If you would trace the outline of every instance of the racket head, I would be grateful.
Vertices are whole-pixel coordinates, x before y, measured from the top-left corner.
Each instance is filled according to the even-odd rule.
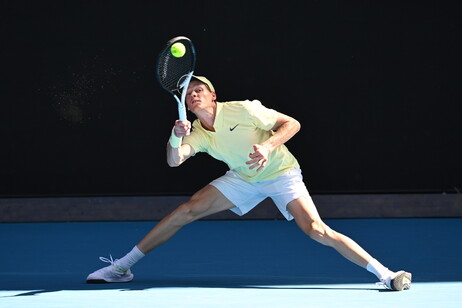
[[[193,44],[191,40],[184,36],[177,36],[168,41],[163,49],[160,53],[157,61],[156,72],[157,80],[162,87],[173,94],[177,91],[180,91],[181,85],[179,82],[183,76],[194,71],[196,60],[196,52]],[[182,43],[185,47],[185,54],[181,57],[175,57],[171,52],[171,46],[176,43]]]

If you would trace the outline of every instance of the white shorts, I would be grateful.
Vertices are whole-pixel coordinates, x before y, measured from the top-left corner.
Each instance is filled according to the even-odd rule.
[[[287,211],[287,204],[293,200],[297,199],[303,196],[311,200],[309,193],[304,183],[300,169],[292,169],[273,180],[250,183],[245,181],[235,172],[230,170],[224,175],[209,183],[217,188],[222,194],[236,206],[230,210],[241,216],[250,211],[262,201],[268,197],[272,198],[279,210],[287,220],[292,220],[293,216]]]

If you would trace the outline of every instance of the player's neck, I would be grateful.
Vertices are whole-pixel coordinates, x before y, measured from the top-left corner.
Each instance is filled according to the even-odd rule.
[[[197,114],[196,115],[200,121],[203,128],[210,131],[215,131],[214,127],[213,127],[215,119],[216,113],[216,107],[217,109],[216,103],[214,103],[208,108],[202,110]]]

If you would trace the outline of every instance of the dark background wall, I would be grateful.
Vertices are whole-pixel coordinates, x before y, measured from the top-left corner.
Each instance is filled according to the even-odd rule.
[[[179,168],[169,168],[165,161],[165,145],[177,113],[174,99],[156,84],[154,69],[157,55],[167,40],[178,35],[186,35],[194,41],[198,54],[197,74],[206,75],[214,82],[220,100],[259,99],[267,106],[293,116],[302,123],[302,131],[287,144],[301,163],[308,186],[312,193],[419,192],[458,192],[462,190],[461,99],[461,6],[455,1],[394,1],[378,2],[356,1],[184,1],[168,2],[106,1],[1,1],[0,139],[0,196],[117,195],[155,195],[190,194],[224,172],[225,166],[202,153]]]

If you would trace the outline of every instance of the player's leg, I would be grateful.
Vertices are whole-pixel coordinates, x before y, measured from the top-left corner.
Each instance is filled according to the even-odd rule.
[[[145,254],[167,241],[178,231],[184,226],[189,223],[212,214],[213,214],[230,209],[234,206],[218,189],[211,185],[208,185],[193,195],[189,201],[183,204],[159,222],[141,241],[137,246],[141,252]]]
[[[218,189],[211,185],[207,185],[192,196],[190,200],[181,205],[170,214],[163,219],[125,256],[119,260],[111,260],[104,258],[99,258],[104,261],[112,264],[90,274],[87,278],[88,283],[127,282],[131,281],[133,278],[130,268],[150,251],[169,240],[172,236],[184,226],[189,223],[215,213],[230,209],[234,206]]]
[[[322,221],[314,204],[309,198],[301,197],[290,202],[287,207],[288,211],[293,215],[297,224],[303,232],[304,232],[314,240],[324,245],[329,246],[335,249],[343,256],[352,262],[366,269],[367,264],[373,259],[363,248],[361,248],[358,244],[348,237],[333,230]]]
[[[288,203],[287,210],[291,213],[300,229],[314,240],[322,244],[333,248],[348,260],[366,269],[370,272],[375,274],[386,287],[393,290],[400,290],[409,289],[413,275],[404,271],[392,272],[375,259],[353,240],[346,236],[333,230],[322,221],[314,204],[310,198],[301,197]]]

